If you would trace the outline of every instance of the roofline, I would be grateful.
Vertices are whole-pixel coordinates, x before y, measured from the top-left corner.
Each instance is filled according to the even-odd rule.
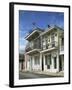
[[[36,32],[43,32],[39,30],[35,30],[27,36],[26,37],[25,36],[26,40],[32,35]]]
[[[38,29],[39,30],[35,30],[27,36],[25,38],[26,40],[32,35],[36,32],[43,32],[43,33],[40,34],[41,37],[43,35],[55,28],[57,28],[63,31],[63,32],[65,31],[61,28],[55,25],[49,28],[47,29],[49,30],[43,31],[45,32],[42,31]]]
[[[65,31],[61,28],[55,25],[54,26],[50,28],[46,31],[44,31],[41,35],[40,33],[41,36],[45,34],[55,28],[57,28],[63,31],[63,32]]]

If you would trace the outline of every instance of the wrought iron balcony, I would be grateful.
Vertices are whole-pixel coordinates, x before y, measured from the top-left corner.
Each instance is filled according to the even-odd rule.
[[[27,45],[25,51],[27,52],[34,49],[41,49],[41,45],[37,43],[37,44],[32,45],[34,46]]]
[[[43,51],[45,49],[49,49],[54,47],[58,47],[58,42],[54,41],[52,42],[42,46]]]
[[[42,44],[36,43],[35,42],[33,46],[30,46],[29,43],[26,47],[26,52],[27,52],[34,49],[39,49],[43,50],[52,48],[57,47],[58,47],[58,42],[54,41],[54,42],[49,43],[45,45],[42,45],[42,48],[41,45]]]

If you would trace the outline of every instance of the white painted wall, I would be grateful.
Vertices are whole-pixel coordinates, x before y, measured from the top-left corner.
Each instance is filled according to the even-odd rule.
[[[38,60],[40,60],[40,64],[35,65],[35,61],[34,57],[38,54],[31,56],[32,58],[32,63],[31,65],[31,60],[29,64],[30,68],[28,69],[35,71],[41,70],[41,59]]]
[[[55,40],[54,41],[56,42],[55,45],[58,46],[58,35],[57,31],[51,31],[51,33],[47,35],[43,36],[45,37],[42,37],[42,38],[44,42],[42,43],[43,45],[44,46],[46,45],[46,40],[45,36],[47,37],[48,43],[47,44],[49,44],[48,48],[51,48],[51,42],[52,42],[51,38],[51,34],[54,33],[54,34],[55,38],[54,36]],[[43,47],[43,49],[47,49],[45,48],[47,47]],[[57,35],[56,37],[55,35],[56,33]],[[50,38],[50,42],[49,40]]]
[[[50,69],[47,69],[47,65],[45,65],[45,55],[48,55],[46,54],[43,55],[44,63],[44,71],[54,72],[58,72],[59,70],[59,60],[58,51],[52,51],[51,54],[51,62]],[[54,66],[54,63],[53,56],[55,52],[57,56],[57,68],[55,70]]]
[[[59,43],[60,47],[59,45],[60,51],[60,55],[64,54],[64,50],[60,50],[65,47],[61,46],[61,38],[59,38]]]

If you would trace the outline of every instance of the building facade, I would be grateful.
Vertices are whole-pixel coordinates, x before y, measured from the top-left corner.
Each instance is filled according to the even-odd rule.
[[[50,27],[45,30],[42,30],[38,28],[34,29],[33,32],[32,32],[27,36],[26,37],[26,41],[27,39],[28,43],[26,47],[26,50],[25,57],[27,56],[30,58],[26,59],[25,60],[25,70],[34,71],[44,71],[55,72],[59,72],[64,70],[64,32],[62,28],[61,30],[61,28],[57,26],[52,26],[54,27]]]

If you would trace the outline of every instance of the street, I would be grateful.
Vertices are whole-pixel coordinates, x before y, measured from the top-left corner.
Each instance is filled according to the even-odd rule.
[[[27,79],[40,78],[48,78],[52,77],[52,76],[40,74],[38,74],[31,72],[20,72],[19,75],[19,79]]]

